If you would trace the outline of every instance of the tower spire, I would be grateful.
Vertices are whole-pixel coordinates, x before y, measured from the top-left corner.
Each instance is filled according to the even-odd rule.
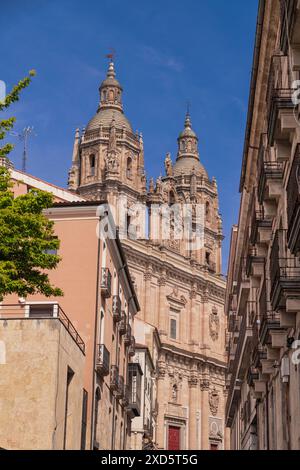
[[[98,111],[105,108],[112,108],[119,111],[123,112],[122,99],[122,92],[123,90],[120,84],[116,78],[116,74],[113,59],[113,53],[106,56],[110,59],[106,76],[105,80],[101,84],[99,89],[100,95],[100,103]]]

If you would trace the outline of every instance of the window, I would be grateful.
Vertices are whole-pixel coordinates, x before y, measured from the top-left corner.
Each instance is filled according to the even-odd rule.
[[[93,154],[89,156],[89,167],[90,173],[89,171],[90,176],[95,176],[95,155]]]
[[[68,367],[67,372],[66,390],[65,403],[65,410],[64,429],[64,435],[63,450],[65,450],[67,445],[67,434],[68,430],[69,412],[69,392],[71,383],[74,376],[74,373],[71,368]]]
[[[82,416],[81,435],[81,450],[85,450],[86,442],[86,438],[87,418],[87,412],[88,396],[88,392],[84,389],[83,388],[83,392],[82,411]]]
[[[128,157],[127,160],[127,177],[128,179],[132,179],[132,161],[131,157]]]
[[[170,322],[170,335],[171,339],[172,339],[176,340],[177,338],[177,323],[176,319],[171,319]]]
[[[93,448],[94,450],[98,450],[99,448],[99,444],[97,440],[97,431],[99,414],[99,410],[100,394],[100,390],[98,387],[95,394],[95,399],[94,418],[94,441]]]
[[[206,219],[207,222],[210,222],[210,204],[207,200],[205,207],[205,211]]]
[[[211,256],[209,252],[206,252],[206,264],[209,265],[210,265],[210,260],[211,262],[210,256]]]
[[[40,304],[38,305],[30,305],[29,308],[29,317],[32,318],[44,318],[42,317],[50,318],[54,316],[54,305],[52,304]]]

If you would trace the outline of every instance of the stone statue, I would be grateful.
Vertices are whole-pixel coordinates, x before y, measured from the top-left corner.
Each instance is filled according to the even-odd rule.
[[[162,178],[161,176],[157,179],[156,186],[156,192],[159,193],[161,192],[162,186]]]
[[[173,175],[173,166],[171,158],[171,154],[169,153],[168,153],[165,160],[165,164],[166,174],[168,177],[172,177]]]

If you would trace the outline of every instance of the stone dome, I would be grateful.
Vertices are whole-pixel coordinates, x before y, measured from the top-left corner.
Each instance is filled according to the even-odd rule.
[[[98,110],[97,114],[90,120],[86,128],[86,131],[90,131],[95,130],[100,128],[100,126],[105,127],[110,127],[113,117],[115,121],[116,128],[122,129],[124,126],[129,132],[133,133],[130,123],[124,114],[124,113],[116,109],[107,108],[103,108]]]
[[[208,178],[208,175],[204,167],[198,159],[193,157],[182,157],[178,159],[177,160],[173,168],[174,174],[174,176],[186,175],[190,175],[194,172],[197,176]]]

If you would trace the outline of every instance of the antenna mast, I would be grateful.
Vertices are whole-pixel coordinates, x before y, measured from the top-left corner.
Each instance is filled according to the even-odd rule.
[[[18,137],[21,142],[23,142],[23,146],[22,167],[22,171],[26,173],[27,166],[27,162],[28,156],[27,152],[28,146],[28,138],[31,136],[37,136],[34,132],[34,128],[29,126],[26,126],[21,133],[14,132],[10,132],[11,135]]]

